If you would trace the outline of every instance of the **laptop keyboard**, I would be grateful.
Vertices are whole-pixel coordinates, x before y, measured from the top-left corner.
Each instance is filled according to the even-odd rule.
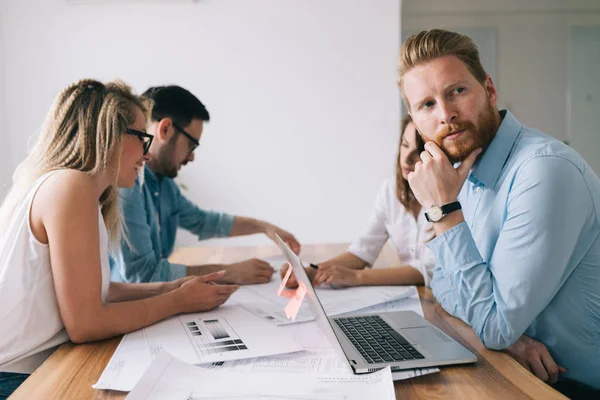
[[[392,362],[409,360],[424,359],[425,357],[420,353],[401,335],[392,328],[379,316],[374,315],[372,316],[351,317],[343,318],[332,318],[335,322],[368,363],[375,363]]]

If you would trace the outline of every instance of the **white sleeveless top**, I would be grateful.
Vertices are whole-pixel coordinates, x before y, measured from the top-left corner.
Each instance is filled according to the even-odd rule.
[[[49,246],[38,241],[33,235],[29,224],[31,204],[38,189],[45,180],[57,171],[53,171],[44,175],[37,180],[16,208],[10,221],[0,239],[0,372],[33,373],[58,346],[69,340],[60,316],[50,263]],[[110,281],[110,273],[108,257],[108,234],[99,208],[100,249],[102,273],[102,301],[106,302]]]

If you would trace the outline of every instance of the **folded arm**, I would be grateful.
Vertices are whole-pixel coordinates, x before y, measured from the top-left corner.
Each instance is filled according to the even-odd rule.
[[[442,233],[428,244],[437,257],[439,270],[443,275],[446,287],[436,287],[436,281],[432,282],[432,288],[439,302],[448,310],[454,310],[470,325],[486,347],[494,349],[504,349],[513,344],[526,330],[552,299],[577,263],[572,257],[578,246],[585,246],[586,239],[579,236],[586,224],[592,223],[593,203],[580,171],[570,161],[557,157],[536,157],[521,166],[507,200],[506,218],[489,262],[483,260],[467,224],[463,222]],[[461,211],[451,214],[452,218],[462,218]]]

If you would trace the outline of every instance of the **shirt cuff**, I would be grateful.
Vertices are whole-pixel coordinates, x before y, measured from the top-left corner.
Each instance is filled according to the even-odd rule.
[[[435,254],[437,262],[446,278],[462,268],[461,267],[482,263],[483,261],[469,228],[466,222],[462,222],[428,242],[427,247]]]
[[[429,287],[431,279],[431,276],[423,260],[417,260],[413,263],[416,265],[411,266],[415,269],[421,273],[423,277],[425,287]]]
[[[187,276],[187,266],[182,264],[170,264],[169,275],[169,281],[173,281],[180,278]]]
[[[221,232],[223,237],[229,237],[231,232],[235,216],[233,215],[223,213],[222,216],[222,220],[220,226],[220,234]]]

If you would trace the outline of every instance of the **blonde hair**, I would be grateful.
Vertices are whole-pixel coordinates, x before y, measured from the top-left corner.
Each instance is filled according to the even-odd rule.
[[[100,197],[103,217],[113,249],[118,245],[122,232],[121,218],[118,202],[116,180],[118,175],[122,133],[135,121],[137,107],[147,114],[147,109],[141,99],[132,93],[131,87],[120,81],[115,81],[105,84],[95,80],[83,79],[70,85],[57,96],[43,124],[40,135],[27,157],[17,168],[13,176],[13,185],[0,208],[0,229],[4,229],[8,224],[15,208],[27,193],[34,181],[48,172],[61,169],[71,169],[81,171],[91,175],[107,170],[112,160],[116,157],[116,170],[115,183],[107,188]]]
[[[476,79],[478,81],[483,84],[485,82],[487,75],[480,61],[478,50],[472,39],[467,36],[458,33],[440,29],[433,29],[428,31],[421,31],[420,33],[409,36],[401,48],[398,67],[399,71],[397,83],[401,90],[402,96],[407,107],[410,111],[410,105],[404,94],[403,81],[404,75],[414,67],[444,56],[454,56],[464,63]]]

